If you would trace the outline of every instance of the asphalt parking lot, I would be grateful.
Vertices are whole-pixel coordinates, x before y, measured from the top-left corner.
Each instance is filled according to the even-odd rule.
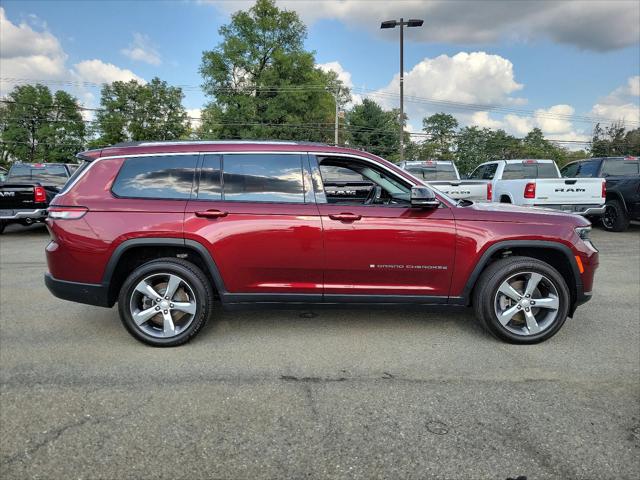
[[[481,331],[469,310],[361,310],[216,312],[216,317],[192,343],[175,349],[154,349],[138,343],[122,328],[116,311],[65,302],[51,296],[44,285],[46,229],[11,226],[0,238],[0,478],[14,478],[203,478],[470,478],[638,478],[640,474],[640,225],[632,225],[629,231],[615,235],[595,229],[592,236],[601,253],[594,300],[580,308],[555,337],[543,344],[529,347],[505,345]]]

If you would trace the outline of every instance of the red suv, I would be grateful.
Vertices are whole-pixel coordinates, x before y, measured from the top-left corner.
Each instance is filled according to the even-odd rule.
[[[49,270],[44,279],[51,292],[60,298],[109,308],[117,303],[123,324],[135,338],[155,346],[180,345],[195,336],[206,322],[217,299],[226,307],[253,304],[262,306],[344,304],[442,304],[474,307],[479,320],[496,336],[513,343],[537,343],[554,335],[577,307],[590,299],[599,255],[589,239],[590,223],[581,217],[556,211],[452,200],[409,173],[376,156],[357,150],[316,144],[289,142],[146,142],[125,144],[78,154],[84,162],[51,204],[47,222],[52,238],[46,249]]]

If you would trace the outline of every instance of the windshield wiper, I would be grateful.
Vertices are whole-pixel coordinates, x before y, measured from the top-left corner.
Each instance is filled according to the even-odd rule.
[[[464,207],[469,206],[474,204],[474,202],[466,199],[459,199],[456,205],[459,206]]]

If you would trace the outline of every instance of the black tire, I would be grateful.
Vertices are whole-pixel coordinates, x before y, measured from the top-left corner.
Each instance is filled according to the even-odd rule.
[[[0,221],[0,233],[1,235],[4,231],[7,225],[7,222],[3,221]]]
[[[193,263],[178,258],[161,258],[146,263],[135,269],[127,278],[121,287],[118,302],[118,307],[121,321],[130,334],[143,343],[157,347],[171,347],[183,344],[191,340],[203,328],[211,313],[214,297],[212,286],[204,273]],[[162,275],[174,275],[180,277],[180,293],[188,297],[192,296],[195,303],[195,312],[184,329],[174,336],[163,338],[147,333],[157,328],[159,333],[160,328],[157,324],[159,317],[155,316],[139,327],[134,320],[131,309],[137,299],[140,294],[136,292],[136,288],[140,282],[150,277],[161,279]],[[161,297],[164,293],[159,287],[157,292]],[[151,299],[141,295],[145,302]],[[151,302],[147,307],[157,305]],[[179,311],[178,315],[186,315]],[[157,315],[162,315],[161,310]],[[179,300],[173,300],[177,304]]]
[[[502,196],[500,200],[500,204],[501,203],[511,204],[512,203],[509,197],[507,196]]]
[[[531,257],[516,256],[502,259],[495,262],[485,269],[479,279],[473,294],[473,303],[477,318],[488,331],[500,339],[510,343],[523,344],[533,344],[547,340],[558,332],[566,320],[569,310],[571,296],[565,280],[559,272],[547,263]],[[545,285],[549,284],[555,289],[558,307],[555,311],[555,317],[539,332],[535,334],[518,334],[511,330],[515,328],[511,321],[507,322],[507,327],[499,322],[496,307],[498,301],[498,291],[501,285],[509,279],[516,278],[520,275],[525,276],[529,273],[536,273],[543,276]],[[524,311],[518,311],[513,320],[524,321]],[[546,312],[549,310],[529,306],[531,312]],[[538,300],[534,294],[531,300]],[[517,308],[518,304],[514,301],[513,306]],[[525,329],[523,325],[519,328]]]
[[[620,201],[616,199],[606,200],[605,207],[605,212],[599,221],[604,230],[614,232],[621,232],[626,230],[629,226],[630,220],[624,207]]]

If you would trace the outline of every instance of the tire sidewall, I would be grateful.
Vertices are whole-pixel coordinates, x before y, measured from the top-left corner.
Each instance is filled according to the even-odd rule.
[[[488,329],[497,336],[512,343],[521,343],[530,344],[542,342],[556,334],[561,328],[566,320],[569,311],[570,293],[563,277],[555,269],[540,261],[529,259],[528,265],[524,263],[518,262],[499,270],[495,275],[488,279],[487,285],[483,288],[484,296],[481,306],[483,318]],[[514,334],[501,325],[496,316],[494,308],[495,297],[501,284],[511,276],[525,272],[535,272],[543,275],[553,283],[558,293],[560,304],[555,321],[550,327],[535,335],[526,336]]]
[[[622,206],[618,200],[610,200],[605,203],[605,209],[613,209],[616,214],[616,218],[612,225],[607,225],[604,220],[604,217],[600,222],[603,229],[607,231],[613,232],[617,232],[622,231],[627,227],[626,214]]]
[[[207,288],[194,272],[182,265],[171,262],[153,261],[139,267],[127,278],[121,289],[118,301],[118,308],[122,322],[127,330],[137,339],[147,344],[160,347],[180,345],[190,340],[200,329],[207,318],[210,308],[208,299]],[[168,338],[158,338],[147,334],[138,327],[132,317],[130,310],[130,299],[138,283],[150,274],[171,273],[178,275],[189,284],[196,298],[196,312],[193,320],[189,326],[178,335]]]

